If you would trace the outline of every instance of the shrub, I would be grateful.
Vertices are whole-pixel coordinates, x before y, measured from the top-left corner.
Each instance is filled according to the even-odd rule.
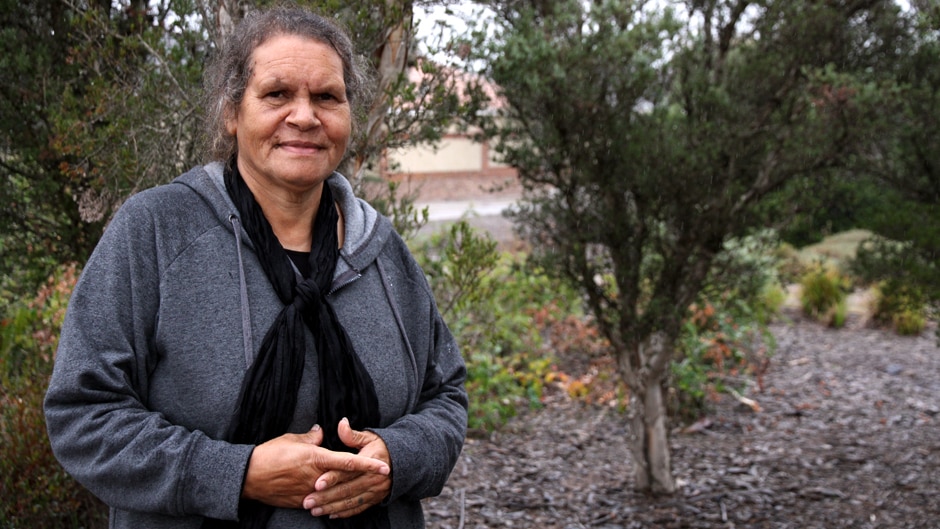
[[[926,317],[922,312],[911,309],[907,309],[895,315],[892,319],[893,327],[898,334],[908,336],[914,336],[920,334],[926,326]]]
[[[762,388],[762,378],[775,344],[767,325],[779,312],[787,296],[780,282],[781,256],[776,236],[772,231],[764,231],[745,237],[727,241],[722,252],[715,261],[708,279],[696,303],[692,305],[677,342],[676,357],[671,366],[669,405],[670,414],[683,422],[696,419],[706,410],[709,400],[730,389],[749,383],[752,377],[756,377],[758,386]]]
[[[10,305],[5,320],[0,323],[0,516],[2,529],[42,527],[46,528],[107,527],[107,508],[66,474],[53,456],[46,433],[42,402],[51,371],[60,328],[69,296],[77,277],[77,268],[72,265],[60,269],[42,288],[35,299]]]
[[[498,428],[521,408],[539,405],[546,380],[551,372],[552,356],[545,345],[540,329],[568,315],[577,296],[563,286],[552,282],[545,274],[526,265],[524,256],[499,253],[488,234],[479,235],[463,220],[447,229],[416,245],[414,253],[427,274],[443,316],[454,334],[467,362],[468,378],[466,386],[470,399],[469,425],[472,432],[482,433]],[[533,325],[537,318],[542,324]]]
[[[767,284],[761,291],[754,303],[753,309],[755,312],[755,316],[760,323],[767,324],[779,315],[787,299],[787,290],[776,282]]]
[[[428,222],[429,212],[427,206],[419,210],[415,203],[418,197],[417,192],[401,192],[401,183],[392,181],[367,172],[363,177],[355,182],[357,196],[361,196],[371,204],[379,213],[388,217],[401,237],[406,240],[410,240],[415,237],[420,229]]]
[[[775,347],[774,338],[754,309],[739,300],[720,298],[716,304],[706,301],[692,306],[677,343],[677,357],[671,365],[671,389],[669,395],[669,413],[681,422],[689,422],[698,418],[707,410],[708,402],[729,389],[740,389],[755,377],[759,388],[763,388],[763,376]]]
[[[779,313],[788,295],[783,286],[788,280],[784,277],[786,267],[782,264],[788,260],[786,253],[780,250],[786,246],[780,244],[775,233],[771,230],[764,230],[747,236],[728,240],[724,245],[722,252],[716,256],[707,279],[698,300],[700,304],[707,302],[720,303],[719,299],[733,299],[737,304],[748,307],[749,316],[765,324],[774,319]]]
[[[807,271],[807,267],[803,262],[797,249],[788,243],[781,243],[775,251],[775,255],[777,262],[777,272],[782,282],[787,284],[792,283],[796,283]]]
[[[882,281],[873,287],[873,320],[883,325],[889,325],[900,335],[916,335],[921,333],[926,326],[927,316],[927,305],[923,296],[914,288],[888,281]]]
[[[844,326],[847,320],[848,310],[848,305],[847,298],[844,298],[837,303],[835,307],[832,308],[827,319],[825,320],[828,325],[834,328],[840,328]]]
[[[850,286],[849,280],[834,267],[821,264],[817,265],[803,276],[800,283],[801,287],[800,300],[803,312],[808,316],[815,318],[831,326],[839,327],[844,324],[847,311],[847,292]]]

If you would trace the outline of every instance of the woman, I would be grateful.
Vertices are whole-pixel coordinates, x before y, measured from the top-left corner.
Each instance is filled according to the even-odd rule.
[[[132,196],[115,216],[85,268],[70,303],[45,404],[49,434],[55,454],[67,470],[111,507],[111,528],[210,527],[423,527],[420,499],[439,493],[460,453],[466,426],[465,368],[455,342],[440,317],[423,274],[388,220],[354,196],[347,180],[335,171],[345,154],[357,106],[369,102],[349,38],[327,20],[303,10],[280,8],[247,17],[230,39],[208,76],[209,120],[217,162],[191,170],[170,183]]]

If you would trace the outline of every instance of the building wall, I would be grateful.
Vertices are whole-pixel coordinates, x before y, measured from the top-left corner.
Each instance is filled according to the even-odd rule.
[[[436,147],[419,146],[387,152],[384,176],[401,183],[405,192],[416,192],[423,201],[448,200],[460,200],[494,195],[503,196],[518,194],[518,184],[515,170],[494,160],[486,143],[479,143],[464,135],[450,134],[444,137]]]

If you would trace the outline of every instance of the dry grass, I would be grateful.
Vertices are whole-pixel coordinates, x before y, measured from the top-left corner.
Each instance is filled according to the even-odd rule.
[[[801,260],[805,264],[810,264],[820,261],[828,262],[840,268],[855,256],[856,250],[861,242],[871,237],[872,233],[866,230],[856,229],[834,234],[815,244],[800,249],[798,253]]]
[[[796,252],[803,266],[810,266],[821,263],[832,266],[844,271],[851,259],[855,257],[856,251],[860,243],[873,235],[867,230],[855,229],[831,235],[818,243],[804,247]],[[866,321],[871,315],[872,310],[871,289],[856,289],[849,293],[847,302],[850,313],[861,317]],[[795,284],[788,287],[788,297],[785,306],[792,308],[799,307],[800,286]]]

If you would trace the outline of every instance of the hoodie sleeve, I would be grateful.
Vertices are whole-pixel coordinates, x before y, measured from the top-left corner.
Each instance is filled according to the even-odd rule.
[[[400,418],[386,428],[373,430],[385,441],[392,460],[393,486],[386,504],[401,499],[415,501],[440,494],[461,452],[466,433],[468,400],[464,385],[466,377],[465,364],[455,340],[439,313],[423,274],[418,266],[408,255],[413,272],[419,274],[423,292],[419,294],[431,297],[429,320],[428,356],[418,403],[411,413]]]
[[[54,370],[44,403],[48,432],[54,453],[64,468],[89,490],[113,508],[176,515],[194,514],[224,519],[236,519],[243,477],[253,447],[226,443],[168,422],[160,413],[147,409],[148,375],[158,357],[152,345],[157,322],[161,261],[170,258],[158,250],[158,230],[147,202],[138,195],[130,199],[113,219],[85,268],[71,298],[60,339]]]

